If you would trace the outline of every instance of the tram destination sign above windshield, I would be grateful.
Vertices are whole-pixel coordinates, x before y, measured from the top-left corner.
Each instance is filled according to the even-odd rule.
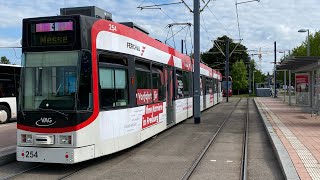
[[[37,22],[32,22],[29,27],[30,27],[29,42],[28,44],[32,46],[32,47],[47,46],[69,46],[75,43],[75,24],[73,20],[63,20],[65,21]]]

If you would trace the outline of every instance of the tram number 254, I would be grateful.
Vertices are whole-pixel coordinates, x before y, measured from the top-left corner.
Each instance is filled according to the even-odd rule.
[[[37,151],[25,151],[25,157],[28,158],[38,158],[38,156]]]

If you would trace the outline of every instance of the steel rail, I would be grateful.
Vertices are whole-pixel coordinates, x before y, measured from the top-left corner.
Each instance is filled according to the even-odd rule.
[[[0,180],[5,180],[10,179],[24,173],[32,170],[43,166],[45,164],[40,164],[38,165],[37,165],[33,167],[26,169],[14,174],[8,175],[10,176],[1,177]]]
[[[240,173],[241,180],[246,180],[247,178],[247,167],[248,161],[247,163],[248,146],[248,140],[249,122],[249,98],[247,98],[247,108],[246,119],[244,124],[245,128],[244,126],[243,146],[242,156],[241,169]]]
[[[217,131],[212,137],[196,160],[195,160],[187,171],[181,179],[182,180],[189,180],[192,175],[194,171],[197,167],[208,150],[211,145],[215,140],[217,136],[220,132],[222,128],[223,128],[227,121],[238,105],[242,98],[240,98],[238,102],[236,104],[232,110],[224,120],[223,122]]]

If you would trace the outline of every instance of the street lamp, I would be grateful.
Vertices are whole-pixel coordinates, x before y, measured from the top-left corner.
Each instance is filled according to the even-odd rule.
[[[283,61],[287,61],[285,60],[286,56],[285,51],[281,51],[278,53],[283,53],[284,54],[283,59]]]
[[[308,33],[307,40],[307,56],[310,56],[310,47],[309,34],[309,29],[301,29],[297,31],[302,33],[307,32]]]

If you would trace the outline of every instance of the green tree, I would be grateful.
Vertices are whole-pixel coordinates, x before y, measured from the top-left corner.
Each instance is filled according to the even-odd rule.
[[[2,56],[0,62],[2,64],[10,64],[10,60],[5,57],[7,56]]]
[[[233,79],[233,89],[238,91],[238,95],[239,93],[239,91],[247,88],[248,87],[247,72],[246,67],[243,61],[241,59],[240,61],[236,61],[232,66],[231,75]]]
[[[201,60],[206,63],[210,67],[214,68],[215,69],[219,69],[222,74],[224,74],[225,62],[226,58],[225,57],[219,50],[216,46],[213,46],[209,51],[201,54]],[[241,59],[247,64],[248,62],[249,56],[246,51],[247,49],[244,45],[240,44],[239,44],[236,49],[232,55],[229,59],[230,66],[230,72],[232,69],[232,64]],[[230,54],[235,47],[236,47],[237,43],[233,42],[233,40],[227,36],[225,35],[216,39],[216,43],[220,46],[221,49],[225,54],[226,48],[225,40],[229,39],[229,52]]]
[[[310,46],[310,56],[320,56],[320,31],[318,31],[313,34],[311,32],[309,36]],[[306,56],[307,54],[307,46],[308,42],[307,37],[306,35],[306,40],[302,42],[302,44],[296,47],[292,50],[292,54],[290,55],[297,56]]]
[[[266,82],[266,78],[267,76],[261,72],[261,71],[256,69],[254,72],[254,82],[257,83],[262,83]]]

